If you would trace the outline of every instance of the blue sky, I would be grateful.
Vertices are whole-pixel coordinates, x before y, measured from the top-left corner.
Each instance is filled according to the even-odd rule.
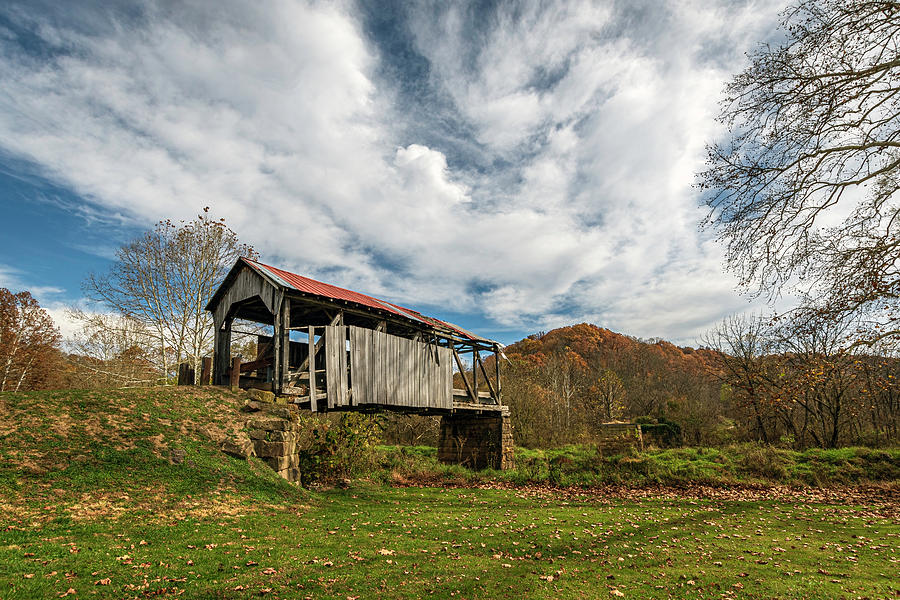
[[[83,302],[80,283],[90,270],[103,271],[116,247],[160,219],[189,219],[206,206],[260,251],[264,262],[411,306],[505,342],[570,323],[587,321],[629,334],[691,343],[726,314],[759,308],[736,292],[734,279],[722,271],[722,248],[697,227],[703,213],[692,175],[704,164],[704,145],[723,133],[714,120],[723,84],[746,63],[744,53],[774,35],[781,2],[650,1],[413,3],[268,1],[174,2],[55,2],[6,0],[0,14],[0,286],[33,291],[69,334],[63,307]]]

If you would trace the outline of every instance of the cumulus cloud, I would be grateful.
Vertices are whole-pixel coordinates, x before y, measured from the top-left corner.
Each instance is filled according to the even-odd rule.
[[[419,5],[403,15],[408,45],[426,62],[420,96],[411,96],[380,67],[397,56],[366,27],[365,16],[354,4],[273,0],[263,8],[226,0],[213,13],[201,3],[164,4],[148,2],[126,12],[99,4],[77,19],[10,5],[0,40],[0,147],[39,166],[47,177],[76,191],[89,203],[147,224],[162,218],[187,218],[209,205],[271,262],[326,280],[424,308],[434,306],[488,317],[496,331],[525,331],[584,319],[638,335],[690,340],[722,315],[747,306],[720,270],[720,250],[696,231],[700,212],[691,182],[705,143],[717,134],[713,118],[719,91],[753,41],[769,35],[778,8],[774,3],[501,3],[486,9],[464,4]]]

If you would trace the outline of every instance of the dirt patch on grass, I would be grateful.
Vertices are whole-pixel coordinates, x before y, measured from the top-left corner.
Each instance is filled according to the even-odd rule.
[[[623,500],[641,501],[650,499],[665,500],[708,500],[744,502],[770,500],[806,504],[840,504],[868,508],[882,517],[900,520],[900,482],[880,485],[852,486],[840,486],[813,488],[778,485],[755,485],[751,484],[723,486],[693,485],[676,486],[658,485],[639,486],[611,485],[588,487],[556,487],[545,484],[519,485],[508,482],[490,482],[468,483],[461,480],[445,481],[438,477],[403,476],[399,474],[391,479],[394,487],[451,487],[481,489],[494,489],[512,491],[521,497],[536,497],[549,501],[553,500],[610,503]]]
[[[75,423],[70,414],[66,412],[55,414],[55,416],[51,421],[51,429],[53,433],[64,438],[68,436]]]

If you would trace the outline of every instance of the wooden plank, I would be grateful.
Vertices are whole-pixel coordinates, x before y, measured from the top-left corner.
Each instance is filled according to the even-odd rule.
[[[338,371],[339,367],[339,362],[336,355],[336,351],[335,327],[325,327],[324,337],[325,343],[324,347],[326,368],[325,384],[326,388],[327,402],[329,409],[339,406],[338,401],[340,376]]]
[[[428,374],[431,369],[428,360],[428,349],[426,344],[418,342],[413,342],[416,352],[417,361],[415,369],[417,402],[416,406],[421,407],[430,407],[430,394],[428,393],[429,379]]]
[[[419,359],[416,371],[418,376],[417,397],[419,407],[430,407],[430,388],[432,367],[430,359],[430,352],[427,344],[416,342],[417,354]]]
[[[362,346],[360,350],[364,371],[359,375],[354,374],[354,381],[359,381],[359,386],[361,390],[362,403],[367,404],[373,404],[375,396],[374,387],[374,339],[370,330],[361,328],[353,328],[358,332],[360,342]]]
[[[233,392],[239,389],[240,374],[241,356],[239,355],[233,358],[232,363],[230,374],[230,386]]]
[[[429,374],[428,387],[428,406],[436,407],[439,399],[439,395],[437,391],[437,386],[440,376],[439,367],[437,361],[437,350],[434,344],[427,345],[428,369]]]
[[[495,365],[497,400],[497,404],[502,404],[502,389],[501,385],[500,362],[500,356],[499,347],[494,351]]]
[[[388,360],[387,354],[388,350],[388,337],[378,332],[375,338],[376,382],[375,380],[376,398],[376,404],[386,404],[388,392],[387,364]]]
[[[363,397],[365,386],[361,386],[360,382],[365,369],[362,356],[364,352],[360,338],[362,338],[357,327],[349,326],[350,346],[350,371],[351,393],[352,404],[355,405],[365,404],[365,398]]]
[[[443,408],[451,409],[453,402],[453,383],[451,357],[451,350],[448,348],[442,348],[438,351],[443,354],[442,364],[447,365],[441,369],[444,376],[444,378],[442,393],[444,400]]]
[[[478,371],[476,363],[477,361],[477,349],[473,348],[472,353],[472,364],[473,368],[472,377],[472,386],[473,390],[477,393],[479,389],[478,378]]]
[[[397,338],[394,336],[386,335],[387,347],[386,361],[388,366],[387,369],[387,383],[386,404],[396,404],[397,390],[398,377],[397,356],[398,351],[397,346]]]
[[[315,366],[316,346],[313,326],[308,326],[308,343],[309,349],[308,364],[310,399],[311,404],[310,408],[312,412],[317,412],[318,408],[316,386],[316,375]]]
[[[275,379],[277,383],[276,387],[277,393],[281,393],[286,383],[287,376],[290,366],[290,331],[288,328],[290,324],[290,300],[284,297],[282,306],[281,329],[281,334],[276,344],[281,346],[281,360],[275,364],[276,371],[276,375]]]
[[[201,373],[199,384],[202,385],[209,385],[212,366],[212,358],[207,356],[202,358],[202,362]]]
[[[347,396],[346,328],[342,326],[327,326],[325,329],[326,383],[329,408],[343,407],[348,405]]]
[[[223,321],[215,321],[216,336],[214,354],[213,384],[218,385],[225,384],[228,379],[228,371],[230,367],[231,353],[231,331],[233,320],[227,319]]]
[[[348,371],[347,333],[347,328],[341,324],[339,334],[340,384],[341,395],[340,397],[342,406],[350,406],[350,401]],[[340,313],[341,319],[341,323],[343,323],[343,313]]]
[[[259,296],[270,313],[274,315],[278,309],[277,298],[278,290],[250,267],[245,266],[234,280],[220,299],[215,310],[215,319],[221,322],[228,318],[233,318],[232,309],[235,304]]]
[[[418,390],[416,386],[415,368],[416,364],[416,349],[417,343],[411,340],[402,339],[403,352],[402,357],[403,380],[405,397],[404,398],[404,406],[415,407],[419,405]]]

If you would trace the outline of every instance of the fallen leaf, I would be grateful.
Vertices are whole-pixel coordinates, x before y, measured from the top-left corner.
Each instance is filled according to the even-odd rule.
[[[59,597],[65,597],[71,595],[76,595],[77,593],[75,589],[73,588],[69,588],[66,592],[59,594],[58,598]]]
[[[104,578],[94,582],[94,585],[108,585],[112,582],[110,578]]]

